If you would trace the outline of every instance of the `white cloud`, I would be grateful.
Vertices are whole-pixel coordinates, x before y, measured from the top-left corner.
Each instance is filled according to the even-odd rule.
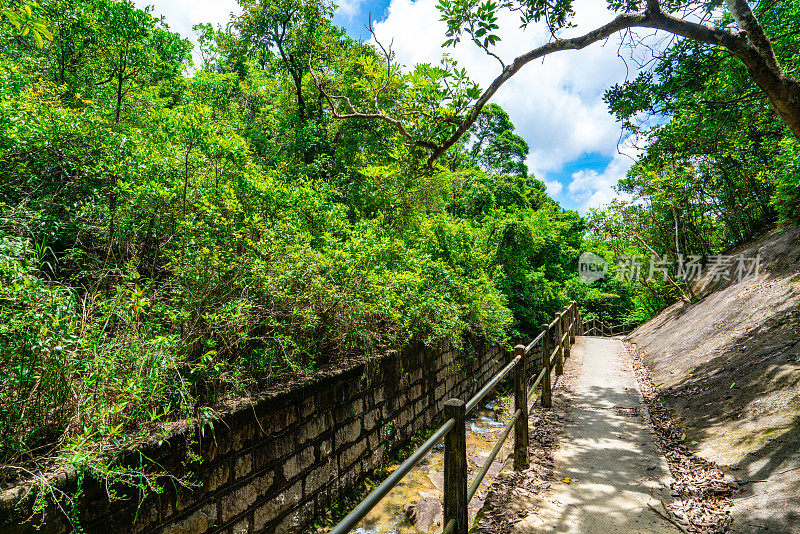
[[[231,13],[239,13],[241,9],[236,0],[134,0],[134,4],[141,9],[147,6],[153,6],[153,14],[157,16],[163,15],[171,30],[179,33],[184,37],[190,39],[195,45],[193,52],[194,63],[196,67],[200,65],[200,57],[197,45],[197,35],[192,28],[195,24],[206,23],[212,23],[215,27],[219,24],[224,26],[230,19]]]
[[[607,87],[626,78],[626,66],[617,54],[619,37],[612,36],[605,47],[597,43],[581,51],[559,52],[527,65],[500,89],[493,100],[508,111],[519,133],[530,145],[529,167],[541,179],[587,153],[597,153],[614,158],[621,129],[608,111],[602,97]],[[437,62],[442,53],[441,45],[445,38],[445,27],[436,8],[437,0],[392,0],[386,18],[375,25],[376,34],[384,45],[392,41],[398,60],[409,67],[419,62]],[[520,30],[518,16],[505,13],[499,19],[501,40],[495,52],[508,63],[519,54],[548,41],[548,31],[540,25],[532,25],[526,30]],[[449,51],[482,87],[486,87],[500,71],[499,63],[470,43],[462,43]],[[565,31],[564,36],[580,34],[611,19],[613,15],[605,9],[606,3],[595,0],[576,0],[577,27]],[[608,169],[598,176],[609,178],[623,162],[615,157]],[[547,185],[554,196],[564,192],[551,180]],[[584,191],[577,185],[565,192],[571,196],[583,195]],[[593,194],[594,198],[609,197],[608,193],[599,194],[600,188]]]
[[[367,0],[340,0],[337,3],[337,14],[349,20],[353,20],[357,16],[361,16],[361,8]]]
[[[563,184],[560,182],[555,180],[551,181],[546,180],[544,181],[546,188],[547,194],[553,198],[558,198],[563,191]]]
[[[612,189],[622,177],[623,179],[633,163],[638,151],[630,145],[625,145],[615,156],[601,173],[594,170],[583,170],[573,173],[567,189],[571,197],[579,203],[578,211],[585,213],[591,208],[598,208],[616,198],[627,200],[631,199],[630,195],[623,193],[618,193]]]

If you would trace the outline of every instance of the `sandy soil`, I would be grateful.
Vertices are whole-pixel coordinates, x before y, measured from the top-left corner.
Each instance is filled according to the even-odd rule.
[[[769,232],[752,243],[727,253],[753,255],[761,251],[763,274],[740,282],[703,279],[696,288],[702,299],[692,304],[675,304],[635,331],[629,338],[644,354],[644,360],[656,384],[660,398],[666,405],[676,423],[686,431],[686,444],[700,456],[726,467],[732,476],[750,482],[733,503],[731,532],[800,532],[800,228]]]

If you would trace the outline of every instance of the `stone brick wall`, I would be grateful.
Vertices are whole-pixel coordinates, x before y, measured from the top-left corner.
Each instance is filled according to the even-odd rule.
[[[509,361],[509,354],[496,347],[474,347],[466,351],[411,349],[353,366],[292,387],[231,411],[215,424],[214,433],[199,437],[190,432],[176,432],[167,445],[150,444],[144,454],[181,475],[188,441],[202,459],[193,468],[200,476],[201,484],[193,488],[174,488],[168,482],[163,493],[147,499],[139,508],[134,497],[128,501],[109,503],[101,486],[83,483],[86,496],[80,504],[82,526],[87,533],[131,532],[172,534],[187,533],[292,533],[302,531],[336,499],[380,465],[385,452],[405,442],[416,432],[440,423],[442,403],[452,397],[468,399]],[[30,504],[19,488],[5,492],[0,500],[0,534],[27,532],[29,527],[21,523]],[[44,532],[70,531],[62,514],[50,509]],[[77,483],[67,475],[59,484],[68,489]],[[139,458],[136,452],[128,461],[135,462]]]

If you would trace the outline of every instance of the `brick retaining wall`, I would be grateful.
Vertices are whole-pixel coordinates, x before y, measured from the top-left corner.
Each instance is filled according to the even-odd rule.
[[[453,350],[410,349],[364,363],[300,384],[228,413],[214,425],[214,434],[198,439],[193,431],[176,432],[166,445],[150,445],[144,453],[180,476],[190,438],[202,460],[192,469],[200,475],[201,484],[194,488],[173,488],[168,482],[164,493],[147,498],[137,512],[137,498],[109,503],[99,484],[84,484],[86,496],[80,504],[82,526],[88,534],[135,533],[189,534],[214,533],[236,534],[300,532],[327,509],[332,502],[380,465],[386,451],[400,445],[417,432],[440,422],[442,403],[449,398],[468,399],[509,361],[509,354],[499,348],[481,347],[460,352]],[[0,534],[28,532],[30,527],[20,523],[31,503],[20,488],[5,492],[0,500]],[[51,509],[43,532],[67,532],[71,530],[63,515]],[[59,483],[68,490],[77,482],[68,476]]]

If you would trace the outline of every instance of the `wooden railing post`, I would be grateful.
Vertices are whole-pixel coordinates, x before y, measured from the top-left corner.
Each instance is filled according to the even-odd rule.
[[[573,345],[575,342],[576,333],[577,327],[577,315],[576,313],[577,309],[575,301],[571,301],[570,306],[570,321],[571,325],[570,334],[570,341]]]
[[[563,360],[566,361],[571,355],[572,332],[571,306],[567,306],[562,314],[562,337],[564,338],[563,345]]]
[[[543,324],[542,329],[543,335],[541,345],[541,368],[546,370],[541,385],[541,404],[543,408],[552,408],[551,381],[550,355],[552,351],[550,340],[551,337],[548,324]]]
[[[452,518],[456,521],[455,534],[467,534],[468,530],[467,475],[466,445],[465,434],[465,403],[459,399],[450,399],[444,403],[444,420],[455,419],[455,426],[447,434],[445,440],[444,463],[444,506],[443,525],[447,525]]]
[[[556,356],[555,371],[557,376],[561,376],[563,372],[564,353],[562,339],[563,335],[562,324],[562,313],[556,313],[556,322],[555,320],[556,331],[555,346],[558,348]]]
[[[528,425],[529,419],[527,397],[527,361],[525,348],[524,344],[515,346],[515,356],[521,357],[520,361],[517,365],[515,371],[515,413],[521,409],[521,414],[517,419],[515,424],[514,441],[514,470],[523,470],[530,467],[529,454],[529,444]]]

